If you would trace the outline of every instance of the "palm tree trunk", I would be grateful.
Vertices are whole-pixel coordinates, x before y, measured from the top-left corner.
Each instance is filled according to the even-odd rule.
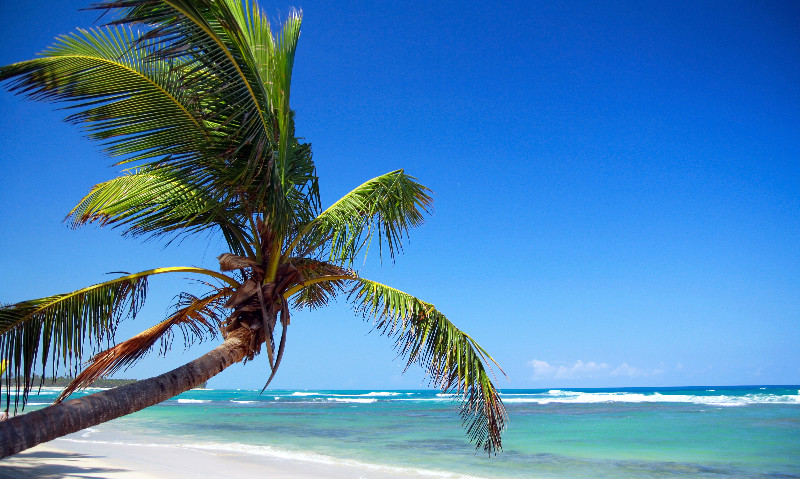
[[[17,416],[0,423],[0,458],[9,456],[44,442],[138,411],[166,400],[203,383],[229,366],[242,360],[249,349],[250,333],[247,328],[240,328],[229,334],[223,344],[197,359],[162,375],[49,406],[39,410]]]

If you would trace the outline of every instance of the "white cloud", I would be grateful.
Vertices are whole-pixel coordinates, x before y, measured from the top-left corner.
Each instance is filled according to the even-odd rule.
[[[527,363],[534,369],[534,379],[548,378],[553,376],[556,369],[555,367],[550,365],[548,362],[534,359]]]
[[[591,361],[586,363],[581,360],[577,360],[574,364],[570,365],[561,364],[559,365],[552,365],[545,361],[535,359],[527,363],[534,369],[534,379],[570,379],[601,376],[605,374],[610,368],[609,364]]]
[[[567,363],[550,363],[539,359],[535,359],[528,362],[528,364],[533,370],[533,380],[550,379],[579,379],[613,377],[623,377],[636,378],[652,376],[656,376],[664,374],[664,369],[655,369],[647,371],[631,365],[625,362],[615,367],[606,363],[592,361],[586,362],[578,360],[571,364]]]

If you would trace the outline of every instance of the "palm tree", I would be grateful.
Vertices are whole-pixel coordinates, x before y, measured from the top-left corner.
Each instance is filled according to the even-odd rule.
[[[296,138],[293,113],[289,105],[292,70],[302,14],[293,11],[276,34],[256,4],[248,0],[118,0],[93,7],[112,10],[114,19],[104,27],[63,36],[38,58],[0,68],[0,81],[6,81],[10,90],[37,100],[67,102],[73,113],[67,119],[83,127],[127,168],[122,176],[94,186],[66,217],[74,227],[92,223],[121,228],[124,235],[172,240],[195,234],[221,234],[229,251],[219,257],[219,271],[195,267],[162,267],[123,276],[72,292],[0,307],[0,360],[6,360],[7,412],[10,407],[9,383],[16,390],[13,410],[24,403],[34,384],[36,365],[78,364],[86,350],[95,352],[84,369],[68,368],[76,377],[52,406],[0,422],[0,456],[6,456],[60,436],[136,411],[197,386],[232,364],[253,358],[265,348],[271,371],[264,388],[272,381],[282,361],[292,309],[321,307],[340,296],[373,321],[373,328],[393,338],[397,352],[426,369],[432,384],[461,398],[461,415],[471,440],[490,454],[500,449],[506,413],[487,371],[490,355],[428,302],[359,275],[353,261],[374,242],[394,259],[410,229],[421,224],[431,205],[430,191],[401,169],[369,180],[323,210],[310,145]],[[194,361],[162,375],[119,388],[64,401],[74,391],[135,362],[160,342],[163,352],[177,327],[194,340],[222,336],[219,347]],[[170,317],[133,337],[100,352],[101,343],[113,338],[118,321],[136,314],[145,299],[148,278],[167,273],[196,274],[205,278],[206,292],[198,296],[183,293]]]

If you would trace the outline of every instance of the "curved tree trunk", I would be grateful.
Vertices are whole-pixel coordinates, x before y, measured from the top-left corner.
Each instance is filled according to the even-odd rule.
[[[223,344],[197,359],[162,375],[71,400],[17,416],[0,423],[0,458],[9,456],[44,442],[138,411],[166,400],[201,384],[229,366],[242,360],[249,349],[250,333],[246,328],[241,328],[229,334]]]

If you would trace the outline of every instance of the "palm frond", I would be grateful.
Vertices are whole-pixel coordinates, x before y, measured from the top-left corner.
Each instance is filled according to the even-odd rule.
[[[117,324],[126,314],[135,315],[145,299],[147,288],[147,276],[133,276],[119,278],[73,292],[14,304],[0,308],[0,361],[7,361],[6,377],[7,407],[11,397],[10,388],[13,382],[18,393],[14,395],[15,411],[19,404],[20,394],[23,408],[30,390],[35,387],[33,377],[38,363],[42,366],[40,387],[48,373],[48,360],[52,363],[53,376],[61,363],[69,370],[76,371],[88,342],[93,349],[103,342],[113,339]]]
[[[222,311],[222,304],[233,291],[232,287],[214,288],[211,293],[201,298],[185,293],[181,297],[175,312],[171,317],[127,340],[95,355],[90,360],[87,367],[64,389],[55,402],[60,402],[66,399],[75,391],[89,386],[99,378],[112,374],[124,367],[129,367],[150,352],[157,341],[161,340],[160,352],[162,356],[171,346],[174,328],[178,327],[183,331],[184,342],[187,346],[206,337],[214,338],[218,333],[223,316]]]
[[[302,12],[291,11],[277,36],[273,37],[268,19],[255,3],[248,0],[230,0],[225,3],[239,28],[229,30],[229,35],[235,34],[234,40],[242,51],[242,60],[248,64],[248,70],[256,72],[261,81],[274,121],[273,127],[275,152],[274,160],[276,179],[271,179],[275,184],[264,186],[256,197],[256,202],[263,205],[271,190],[281,190],[283,194],[273,196],[281,202],[271,204],[271,209],[267,212],[272,219],[273,229],[281,232],[291,227],[298,205],[318,202],[318,192],[315,197],[316,174],[310,159],[310,145],[300,145],[294,135],[294,114],[290,106],[291,81],[295,55],[302,21]],[[303,191],[302,202],[292,201],[291,195]]]
[[[251,0],[125,0],[104,2],[96,8],[117,9],[116,28],[83,31],[63,37],[40,58],[0,68],[0,81],[10,80],[10,89],[36,100],[66,101],[75,112],[67,120],[85,125],[91,137],[104,142],[109,152],[126,162],[150,159],[144,166],[152,169],[166,165],[216,201],[216,210],[206,216],[219,216],[233,205],[248,205],[248,213],[270,216],[273,229],[282,237],[295,223],[292,215],[299,206],[319,204],[316,176],[308,145],[300,144],[294,137],[293,115],[289,105],[291,73],[301,20],[299,12],[291,13],[277,37],[273,37],[268,21]],[[314,216],[315,211],[300,215],[302,223]],[[231,243],[234,232],[227,230],[222,232]]]
[[[461,417],[466,427],[468,436],[478,447],[491,454],[502,448],[501,437],[507,418],[506,412],[498,393],[485,368],[484,362],[495,362],[473,339],[458,329],[431,304],[422,301],[406,293],[376,282],[358,278],[349,298],[359,313],[376,319],[375,329],[395,339],[395,349],[408,360],[406,368],[416,362],[427,370],[431,382],[445,392],[462,396]]]
[[[299,272],[303,280],[298,292],[292,296],[293,306],[299,309],[306,307],[314,310],[325,306],[340,293],[344,291],[348,281],[358,277],[355,271],[309,258],[292,258],[290,261]],[[324,281],[315,281],[319,279],[327,279]],[[326,278],[337,278],[330,280]]]
[[[106,2],[102,7],[118,7],[122,11],[115,24],[143,24],[149,29],[144,38],[156,40],[162,47],[152,51],[149,58],[153,61],[171,61],[179,59],[186,64],[181,82],[185,88],[207,92],[202,104],[206,120],[229,146],[219,157],[223,160],[222,167],[215,170],[214,187],[221,192],[235,191],[236,195],[247,195],[255,210],[270,216],[273,229],[281,233],[290,227],[292,205],[287,202],[287,190],[293,186],[287,179],[286,172],[290,170],[294,138],[290,133],[289,83],[291,79],[291,67],[301,22],[299,12],[290,15],[277,39],[273,37],[267,19],[257,8],[254,2],[235,0],[212,1],[208,0],[123,0]]]
[[[21,400],[24,408],[29,392],[34,386],[33,378],[38,359],[42,369],[40,387],[44,382],[49,361],[53,375],[62,363],[67,370],[77,373],[87,342],[91,350],[97,350],[104,341],[112,342],[118,321],[127,315],[135,315],[145,299],[148,278],[154,275],[170,273],[193,273],[212,277],[236,288],[241,286],[235,279],[221,273],[197,267],[164,267],[127,275],[69,293],[31,300],[0,307],[0,361],[7,361],[6,378],[7,404],[11,396],[10,389],[13,381],[15,391],[15,410]]]
[[[125,156],[130,160],[169,156],[176,158],[195,157],[200,153],[197,149],[206,147],[209,133],[203,122],[203,113],[199,106],[199,92],[183,88],[179,83],[180,59],[158,63],[145,60],[158,45],[155,41],[142,39],[141,35],[126,28],[101,29],[88,31],[80,30],[76,33],[59,37],[56,44],[43,52],[40,58],[10,65],[0,68],[0,80],[10,80],[10,90],[35,100],[69,102],[69,108],[77,111],[67,117],[67,121],[83,124],[90,133],[89,137],[104,142],[111,156]]]
[[[244,224],[241,212],[227,210],[203,188],[192,184],[190,178],[185,178],[180,172],[166,166],[152,166],[139,169],[129,170],[127,174],[97,185],[70,212],[67,219],[73,227],[97,221],[101,224],[125,228],[123,234],[134,236],[146,235],[157,236],[172,234],[176,237],[219,228],[234,254],[242,254],[251,251],[250,245],[252,241]]]
[[[421,225],[432,204],[432,198],[427,194],[430,190],[418,183],[414,177],[406,174],[401,169],[369,180],[347,194],[302,228],[290,249],[306,248],[316,246],[328,248],[329,260],[335,263],[350,266],[363,247],[369,245],[374,237],[378,240],[380,250],[386,245],[392,258],[396,251],[402,250],[402,243],[409,229]]]
[[[296,230],[300,226],[308,223],[319,214],[321,204],[320,199],[317,173],[313,158],[310,144],[293,140],[293,146],[289,149],[290,155],[283,173],[284,188],[287,206],[292,212],[292,218],[288,225],[290,229]],[[293,119],[292,115],[292,129],[289,135],[294,136]]]

